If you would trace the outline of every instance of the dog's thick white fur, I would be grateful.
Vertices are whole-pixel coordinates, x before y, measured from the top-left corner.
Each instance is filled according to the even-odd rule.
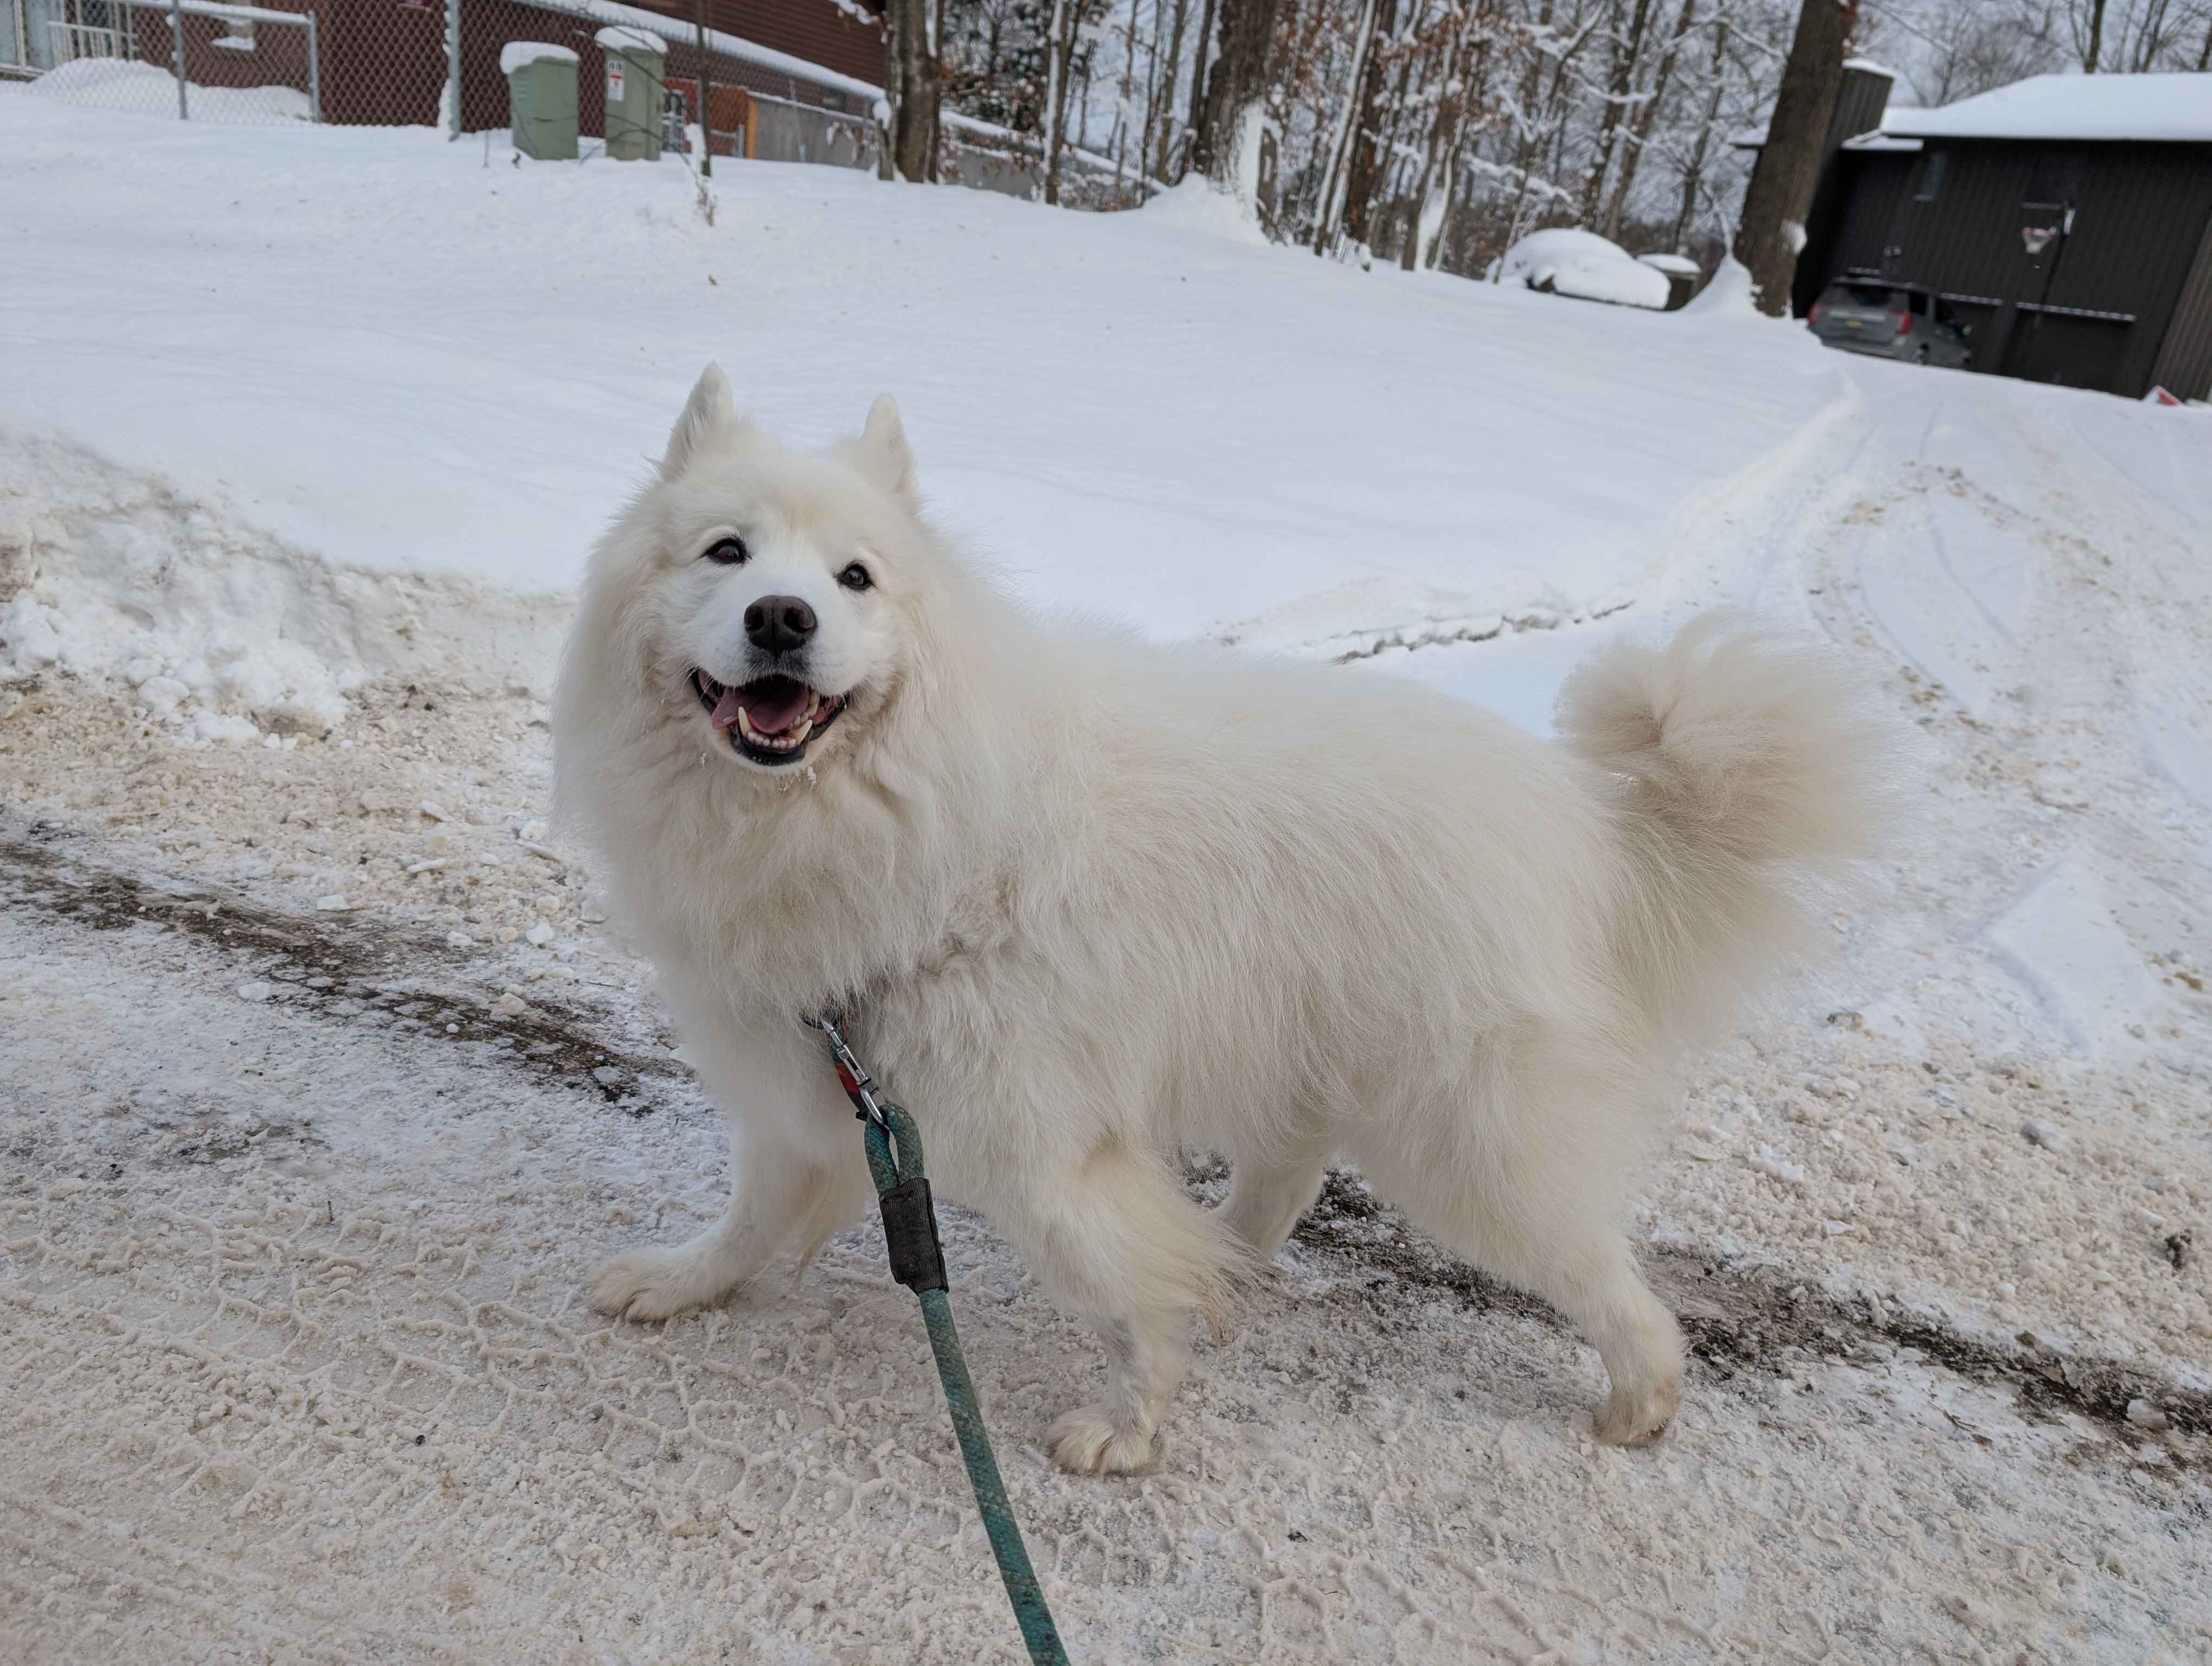
[[[1459,1256],[1552,1301],[1595,1343],[1612,1380],[1596,1432],[1613,1443],[1656,1438],[1678,1407],[1681,1333],[1641,1278],[1619,1221],[1669,1095],[1669,1059],[1802,938],[1802,885],[1873,852],[1887,751],[1850,685],[1822,659],[1737,619],[1697,623],[1664,648],[1609,647],[1576,673],[1561,695],[1559,745],[1420,687],[1364,673],[1047,627],[982,582],[929,527],[896,408],[879,399],[861,436],[810,455],[789,452],[734,412],[726,381],[710,366],[676,428],[659,471],[599,544],[562,674],[556,710],[559,800],[592,842],[732,1134],[734,1194],[720,1222],[690,1243],[622,1254],[599,1274],[592,1300],[605,1312],[648,1321],[721,1298],[781,1251],[805,1256],[870,1211],[860,1135],[803,1014],[848,998],[860,1055],[922,1127],[937,1191],[981,1211],[1023,1253],[1054,1298],[1096,1324],[1109,1355],[1104,1396],[1059,1419],[1046,1439],[1067,1468],[1113,1473],[1144,1466],[1188,1357],[1189,1326],[1281,1246],[1337,1154]],[[739,743],[732,713],[773,667],[847,703],[788,759]],[[815,620],[807,641],[765,654],[744,619],[764,598],[799,599]],[[1178,1183],[1177,1147],[1218,1149],[1234,1169],[1227,1203],[1206,1210]]]

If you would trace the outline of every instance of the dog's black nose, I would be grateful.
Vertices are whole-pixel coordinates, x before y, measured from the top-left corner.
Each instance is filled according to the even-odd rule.
[[[816,613],[804,599],[790,595],[772,595],[757,599],[746,609],[742,619],[748,639],[756,647],[769,654],[783,654],[803,647],[817,630]]]

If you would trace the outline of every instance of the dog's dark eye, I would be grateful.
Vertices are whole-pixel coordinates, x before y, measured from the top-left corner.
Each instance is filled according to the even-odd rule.
[[[838,574],[838,582],[843,587],[854,591],[866,591],[872,587],[872,579],[866,567],[857,561],[849,564]]]
[[[736,538],[726,538],[716,542],[704,552],[706,558],[719,564],[733,566],[742,564],[749,559],[750,552],[743,540]]]

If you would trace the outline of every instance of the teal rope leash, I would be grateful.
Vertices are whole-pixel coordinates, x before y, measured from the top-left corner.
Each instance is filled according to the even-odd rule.
[[[862,1122],[867,1161],[877,1189],[892,1277],[916,1293],[951,1415],[981,1519],[1030,1657],[1038,1666],[1066,1666],[1067,1657],[1029,1558],[994,1455],[958,1338],[918,1129],[902,1108],[875,1100],[872,1080],[841,1036],[842,1007],[805,1021],[822,1033],[841,1084]]]

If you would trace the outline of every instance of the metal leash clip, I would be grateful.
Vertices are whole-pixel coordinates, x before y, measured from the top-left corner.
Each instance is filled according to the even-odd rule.
[[[840,1028],[847,1009],[842,1002],[830,1004],[819,1014],[805,1016],[802,1021],[823,1035],[842,1087],[855,1108],[857,1118],[890,1133],[890,1124],[882,1108],[873,1095],[874,1081],[845,1040]]]

